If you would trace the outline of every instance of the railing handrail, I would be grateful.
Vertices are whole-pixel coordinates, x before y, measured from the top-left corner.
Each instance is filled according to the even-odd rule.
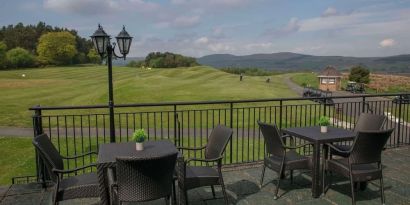
[[[184,101],[169,102],[149,103],[122,104],[116,104],[115,106],[116,108],[137,107],[152,107],[163,106],[186,105],[203,105],[220,104],[243,103],[271,102],[302,100],[328,99],[343,98],[352,98],[375,97],[384,97],[393,96],[410,95],[410,93],[384,93],[382,94],[367,94],[351,95],[335,96],[313,97],[301,97],[279,98],[253,99],[241,100],[226,100],[204,101],[188,101],[184,102]],[[59,110],[82,109],[92,109],[109,108],[109,105],[95,105],[73,106],[41,106],[40,105],[29,108],[29,110]]]

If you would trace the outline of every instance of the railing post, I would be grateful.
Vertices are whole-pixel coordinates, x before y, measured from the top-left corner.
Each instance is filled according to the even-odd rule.
[[[278,101],[280,102],[280,111],[279,116],[280,114],[279,119],[279,127],[281,131],[282,129],[282,115],[283,107],[282,109],[283,105],[283,101],[282,100]]]
[[[233,129],[233,104],[234,103],[230,102],[230,128]],[[233,142],[231,137],[230,144],[230,164],[232,164],[233,160]]]
[[[399,146],[400,142],[401,127],[401,123],[402,107],[402,102],[403,96],[401,95],[399,95],[399,108],[398,113],[399,111],[398,119],[398,123],[397,121],[398,126],[397,131],[397,146]]]
[[[323,104],[324,108],[323,106],[323,113],[324,111],[323,115],[326,116],[327,106],[326,107],[327,103],[327,98],[326,96],[323,100]],[[328,117],[330,117],[329,115]]]
[[[174,120],[174,142],[176,146],[180,146],[179,141],[180,141],[178,132],[179,128],[177,124],[178,118],[177,112],[175,111],[177,111],[177,107],[175,103],[173,106]]]
[[[43,188],[47,187],[46,186],[46,180],[50,179],[46,172],[44,163],[42,159],[40,158],[39,154],[36,149],[35,152],[35,157],[36,169],[36,173],[37,179],[41,179]],[[44,133],[42,123],[42,111],[39,104],[37,107],[33,116],[33,121],[34,137],[35,137]]]
[[[366,112],[365,111],[366,101],[366,97],[362,97],[362,113]]]

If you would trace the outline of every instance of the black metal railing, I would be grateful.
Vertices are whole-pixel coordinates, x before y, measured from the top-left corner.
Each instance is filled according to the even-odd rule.
[[[345,96],[332,96],[333,104],[316,103],[312,101],[328,102],[328,97],[314,98],[288,98],[222,101],[184,102],[160,103],[123,104],[115,105],[115,114],[116,142],[130,141],[134,129],[144,128],[147,132],[149,140],[156,140],[165,139],[170,140],[178,146],[185,146],[198,147],[207,142],[207,137],[214,126],[219,123],[234,129],[234,134],[226,150],[224,165],[230,165],[257,162],[263,159],[265,147],[263,139],[256,122],[260,120],[268,123],[276,123],[281,128],[316,125],[319,117],[325,115],[330,117],[334,126],[353,129],[357,118],[362,112],[369,112],[377,114],[387,115],[389,120],[386,124],[386,128],[396,128],[387,145],[389,147],[396,147],[410,143],[410,105],[401,101],[393,102],[392,97],[408,95],[404,93],[398,94],[359,95]],[[34,111],[33,120],[34,136],[46,132],[62,155],[75,155],[91,151],[98,151],[99,144],[110,142],[108,109],[108,105],[97,105],[93,106],[66,106],[54,107],[36,106],[29,109]],[[90,158],[82,158],[67,162],[64,166],[71,168],[83,165],[96,159]],[[310,147],[305,147],[298,150],[299,152],[307,155],[311,153]],[[37,177],[41,172],[41,161],[37,159]],[[189,157],[196,156],[196,153],[183,153]],[[304,143],[300,138],[296,143]],[[198,153],[199,157],[204,153]]]

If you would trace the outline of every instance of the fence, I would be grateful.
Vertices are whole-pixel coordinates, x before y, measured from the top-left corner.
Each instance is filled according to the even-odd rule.
[[[264,99],[251,100],[189,102],[134,104],[115,105],[115,138],[111,141],[120,142],[130,141],[134,129],[144,128],[148,134],[148,140],[158,140],[165,139],[170,140],[179,146],[199,147],[207,142],[207,137],[214,126],[218,124],[222,124],[235,130],[233,136],[227,148],[223,162],[226,165],[234,165],[259,161],[263,159],[265,147],[262,135],[257,125],[258,120],[269,123],[275,123],[280,128],[315,125],[320,116],[325,115],[331,118],[333,126],[353,129],[357,118],[363,112],[369,112],[377,114],[387,115],[389,120],[384,127],[389,128],[396,128],[387,145],[389,147],[396,147],[410,143],[410,105],[401,101],[393,102],[392,97],[397,95],[401,96],[407,94],[380,94],[372,95],[332,96],[334,104],[321,104],[313,101],[328,102],[329,97]],[[108,106],[103,105],[96,106],[34,107],[29,109],[34,111],[33,120],[34,136],[46,132],[61,154],[66,156],[79,154],[91,151],[98,151],[99,144],[110,143]],[[82,158],[66,162],[66,168],[72,168],[82,166],[96,159],[92,158]],[[311,153],[310,147],[303,147],[297,151],[306,155]],[[204,153],[183,153],[187,157],[200,157]],[[37,177],[41,171],[41,166],[37,167]],[[299,138],[297,143],[304,143]]]

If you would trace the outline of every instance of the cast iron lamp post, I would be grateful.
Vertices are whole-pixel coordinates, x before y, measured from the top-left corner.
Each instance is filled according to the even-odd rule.
[[[110,142],[115,142],[115,135],[114,112],[113,88],[112,75],[112,58],[122,58],[125,60],[126,56],[129,52],[130,47],[132,38],[125,29],[125,25],[122,30],[116,37],[118,47],[120,52],[122,56],[116,55],[114,51],[116,44],[110,42],[111,37],[106,33],[100,25],[98,25],[98,28],[91,37],[95,48],[98,53],[102,59],[107,59],[108,69],[109,96],[109,100],[108,104],[109,106],[110,134]]]

